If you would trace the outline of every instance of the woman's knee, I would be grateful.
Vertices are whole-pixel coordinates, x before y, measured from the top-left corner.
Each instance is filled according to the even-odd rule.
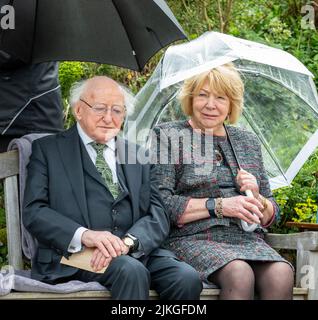
[[[229,284],[233,287],[245,287],[254,288],[255,279],[253,270],[248,263],[242,260],[233,260],[217,272],[219,272],[219,276],[217,277],[221,283]]]
[[[282,288],[283,286],[292,288],[294,283],[294,272],[292,268],[288,263],[282,262],[273,262],[275,263],[271,263],[267,270],[266,274],[267,284],[271,286],[272,287]]]
[[[220,295],[220,299],[242,299],[246,300],[253,299],[254,295],[254,288],[255,280],[254,273],[252,269],[248,263],[242,260],[234,260],[229,263],[224,267],[214,273],[211,277],[211,281],[220,287],[221,291]]]
[[[262,266],[257,270],[256,285],[258,291],[261,299],[280,299],[278,300],[287,299],[292,299],[293,288],[294,280],[294,274],[293,270],[290,265],[284,262],[275,262],[273,263],[269,263]]]

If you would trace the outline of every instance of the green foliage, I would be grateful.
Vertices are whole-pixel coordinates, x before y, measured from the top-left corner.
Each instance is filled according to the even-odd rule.
[[[318,149],[310,158],[303,167],[293,181],[291,187],[280,188],[273,193],[281,209],[281,218],[279,222],[274,225],[271,229],[274,232],[290,232],[291,230],[285,226],[286,221],[305,222],[316,222],[318,198]]]
[[[63,99],[67,99],[69,91],[73,83],[82,79],[85,73],[83,64],[79,62],[61,62],[59,68],[59,79],[61,84],[62,94]]]
[[[316,223],[317,217],[317,211],[318,207],[315,200],[308,198],[307,197],[306,202],[302,203],[297,203],[295,208],[294,209],[296,213],[297,217],[292,218],[294,222],[305,222]]]

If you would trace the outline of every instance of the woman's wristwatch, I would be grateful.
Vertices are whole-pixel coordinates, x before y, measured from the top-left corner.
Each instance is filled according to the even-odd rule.
[[[207,209],[209,213],[212,218],[216,218],[215,209],[215,199],[213,198],[208,198],[206,201],[206,209]]]
[[[209,212],[209,213],[212,218],[216,218],[221,219],[223,218],[223,211],[222,198],[215,198],[217,199],[212,198],[208,198],[208,199],[206,202],[206,207]]]

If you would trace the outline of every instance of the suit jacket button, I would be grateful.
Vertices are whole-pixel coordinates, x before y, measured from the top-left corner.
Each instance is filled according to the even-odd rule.
[[[115,232],[118,231],[118,227],[116,227],[118,226],[114,227],[114,229],[113,229]]]

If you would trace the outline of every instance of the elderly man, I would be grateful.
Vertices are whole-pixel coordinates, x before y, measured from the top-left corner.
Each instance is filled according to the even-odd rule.
[[[154,172],[154,167],[149,164],[141,164],[136,157],[134,165],[127,163],[127,158],[132,159],[130,150],[140,151],[140,147],[134,146],[117,136],[123,123],[126,111],[124,91],[115,81],[106,77],[94,77],[72,88],[71,103],[77,122],[75,126],[65,132],[39,139],[33,143],[25,194],[23,221],[26,227],[38,242],[38,248],[32,262],[32,278],[49,283],[58,283],[75,279],[83,281],[97,281],[110,290],[114,299],[147,299],[150,287],[156,290],[162,299],[198,299],[202,288],[201,281],[192,267],[180,261],[170,252],[159,247],[169,232],[169,220],[159,197]],[[59,263],[62,257],[81,250],[86,247],[95,248],[91,261],[92,267],[96,272],[107,266],[104,273],[89,272]]]

